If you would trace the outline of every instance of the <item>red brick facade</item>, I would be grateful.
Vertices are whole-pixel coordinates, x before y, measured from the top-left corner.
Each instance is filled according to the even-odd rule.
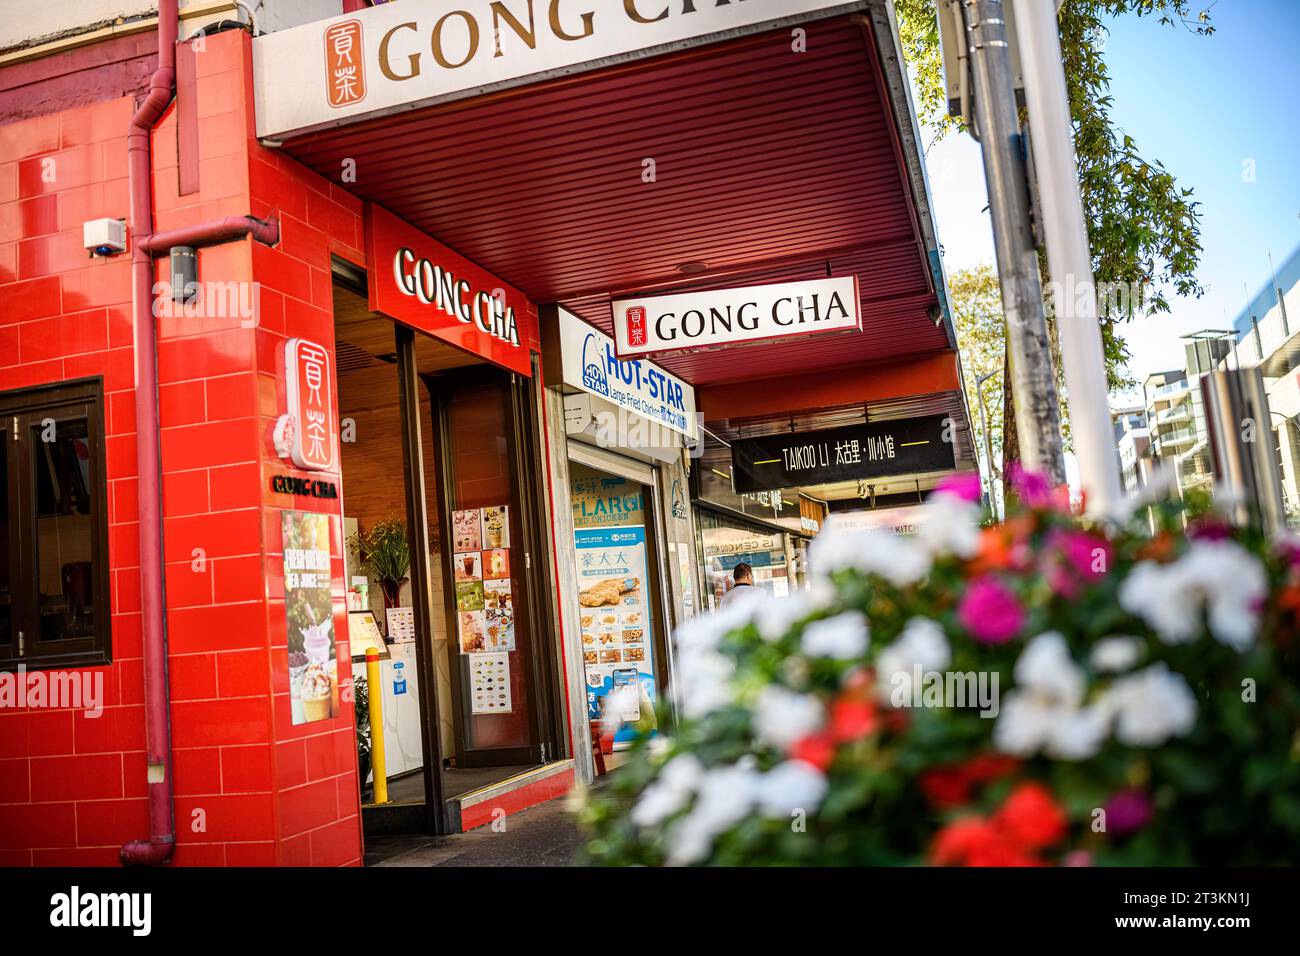
[[[175,106],[159,124],[153,139],[156,229],[165,230],[237,214],[280,219],[283,241],[273,249],[247,239],[199,251],[199,281],[254,283],[260,294],[258,319],[160,316],[158,338],[166,580],[178,865],[358,865],[362,843],[351,703],[332,720],[293,727],[290,716],[280,521],[284,507],[325,510],[331,515],[336,587],[342,583],[341,503],[290,503],[270,492],[270,477],[288,471],[271,446],[271,427],[284,405],[280,349],[288,336],[332,343],[330,254],[364,265],[360,201],[254,141],[248,34],[232,32],[210,37],[196,58],[200,192],[179,196]],[[136,510],[133,341],[129,256],[89,260],[80,242],[83,220],[128,214],[126,132],[135,102],[123,96],[0,126],[0,391],[98,374],[104,378],[112,588],[112,664],[104,669],[106,710],[98,720],[70,710],[0,710],[0,865],[115,865],[120,844],[148,836]],[[335,594],[337,653],[347,678],[347,634],[342,591]]]

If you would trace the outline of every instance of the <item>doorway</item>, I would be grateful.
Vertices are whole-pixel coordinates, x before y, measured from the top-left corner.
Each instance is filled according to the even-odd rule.
[[[363,781],[366,832],[459,832],[462,803],[529,773],[562,752],[554,731],[555,678],[548,668],[551,629],[545,623],[546,594],[539,592],[534,566],[546,557],[536,544],[539,512],[529,505],[529,381],[370,310],[361,276],[335,276],[334,299],[349,616],[354,655],[354,680],[366,672],[358,635],[371,626],[380,632],[383,650],[379,685],[365,691],[382,694],[389,802],[376,807],[369,781]],[[395,564],[379,550],[391,536],[405,543],[406,559]]]

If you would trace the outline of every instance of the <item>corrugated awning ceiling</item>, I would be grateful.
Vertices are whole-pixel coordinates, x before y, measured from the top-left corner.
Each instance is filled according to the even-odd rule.
[[[378,203],[519,288],[537,303],[559,302],[608,331],[611,326],[610,295],[680,287],[714,287],[852,273],[860,278],[864,331],[825,339],[779,342],[666,358],[661,363],[697,386],[865,362],[948,348],[947,332],[927,314],[937,303],[867,22],[842,17],[807,24],[807,52],[793,51],[790,30],[781,30],[302,137],[284,147],[291,155],[335,182],[345,158],[355,159],[357,179],[348,189]],[[684,263],[706,263],[707,273],[685,277],[679,268]]]

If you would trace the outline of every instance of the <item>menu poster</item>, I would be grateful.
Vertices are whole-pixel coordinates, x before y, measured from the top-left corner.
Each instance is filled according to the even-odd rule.
[[[453,513],[453,528],[454,548],[455,552],[476,551],[481,550],[481,518],[479,509],[457,511]]]
[[[509,580],[490,580],[484,583],[485,615],[485,630],[486,646],[488,650],[515,651],[514,611],[511,584]]]
[[[333,611],[331,565],[330,520],[328,515],[283,510],[281,519],[291,716],[294,725],[325,720],[340,713]]]
[[[452,559],[461,652],[467,654],[511,652],[516,649],[516,640],[510,557],[509,508],[506,504],[478,509],[454,511],[453,516],[453,534],[456,549]],[[482,713],[501,712],[510,708],[492,707]]]
[[[454,576],[457,583],[481,580],[483,576],[482,559],[482,552],[476,551],[461,553],[456,553],[453,558]]]
[[[508,653],[470,653],[471,713],[477,715],[483,714],[508,713],[512,711],[511,691]]]
[[[485,622],[485,613],[482,609],[477,611],[459,612],[458,617],[461,649],[462,653],[470,654],[482,651],[486,649]]]
[[[367,649],[374,648],[382,659],[390,659],[389,651],[372,612],[368,611],[353,611],[349,613],[349,637],[353,663],[364,661]]]
[[[489,550],[494,549],[509,548],[510,544],[508,513],[508,506],[486,507],[482,509],[482,532],[483,548]]]
[[[640,684],[637,707],[626,707],[619,717],[626,722],[652,720],[655,691],[650,605],[647,596],[648,569],[645,526],[578,528],[574,531],[579,584],[580,622],[587,681],[589,716],[594,720],[604,716],[605,698],[616,688]],[[615,742],[631,740],[637,730],[626,725],[617,732]]]
[[[386,609],[386,620],[389,641],[395,643],[407,643],[415,640],[414,607],[395,607]]]
[[[482,552],[483,578],[490,580],[502,580],[510,578],[509,549],[501,548]]]

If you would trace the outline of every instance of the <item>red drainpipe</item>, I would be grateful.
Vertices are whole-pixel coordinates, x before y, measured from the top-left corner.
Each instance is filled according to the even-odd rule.
[[[205,246],[251,235],[270,246],[279,241],[278,223],[243,217],[231,217],[155,235],[152,218],[153,196],[150,148],[151,130],[174,97],[179,0],[159,0],[158,67],[151,77],[149,91],[131,121],[128,133],[128,168],[133,236],[132,279],[136,353],[136,410],[140,579],[143,640],[150,838],[128,842],[118,852],[123,865],[162,865],[171,860],[175,839],[163,562],[161,471],[154,294],[154,256],[167,254],[172,246]]]

